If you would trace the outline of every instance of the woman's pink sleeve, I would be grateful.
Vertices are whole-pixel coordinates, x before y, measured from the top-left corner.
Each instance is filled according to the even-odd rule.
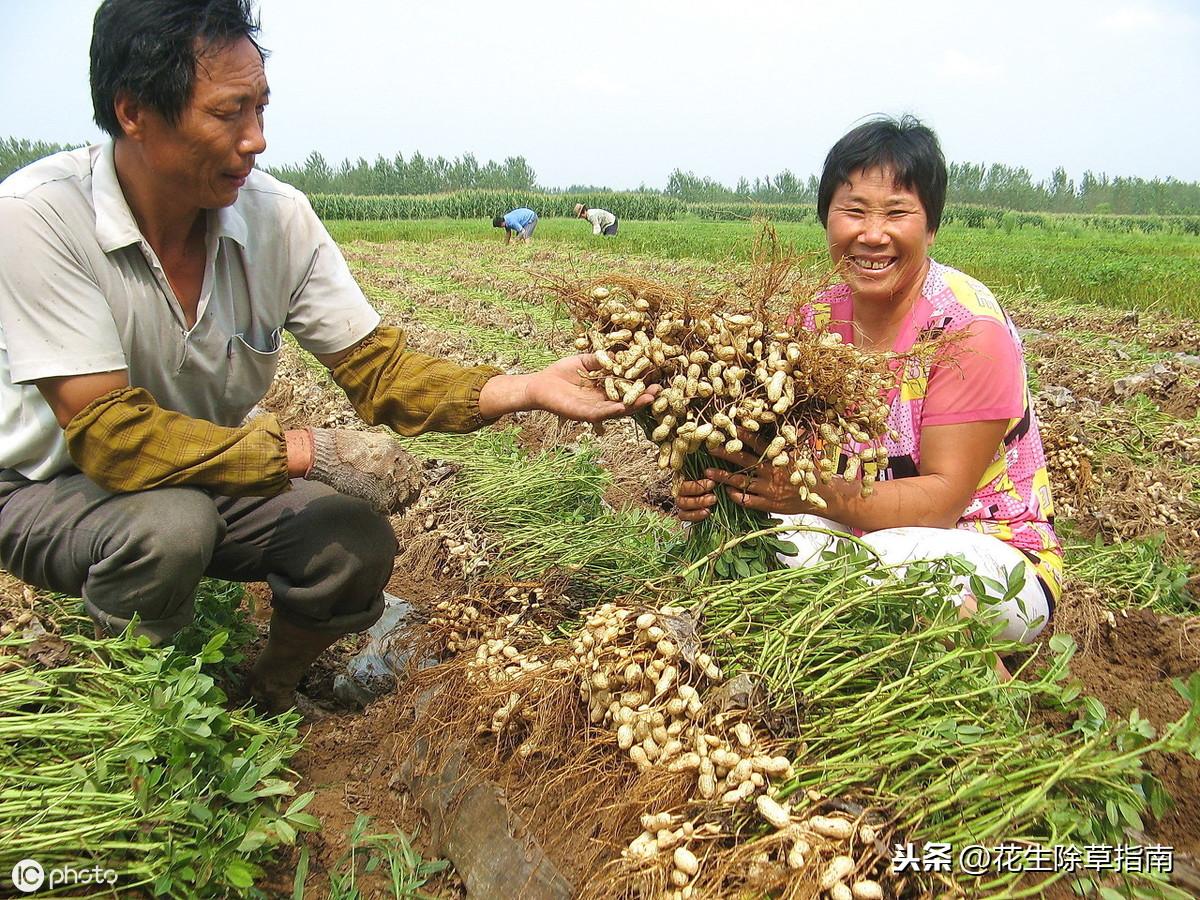
[[[949,349],[950,357],[932,368],[928,381],[921,420],[923,425],[930,426],[1005,419],[1020,419],[1025,413],[1026,378],[1023,360],[1015,340],[1004,324],[995,320],[979,319],[967,326]]]

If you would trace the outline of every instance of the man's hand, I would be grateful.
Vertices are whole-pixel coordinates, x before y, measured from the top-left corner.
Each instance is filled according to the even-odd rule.
[[[563,358],[531,376],[528,391],[534,408],[543,409],[573,420],[598,423],[606,419],[627,415],[631,412],[649,405],[660,388],[657,384],[651,386],[628,406],[620,402],[608,400],[601,382],[584,377],[581,372],[597,372],[602,368],[592,353]]]
[[[652,385],[630,405],[608,400],[600,382],[584,377],[582,373],[598,371],[602,368],[591,353],[564,358],[531,375],[497,376],[486,382],[480,393],[480,415],[490,419],[511,412],[538,409],[545,410],[575,421],[584,421],[596,424],[611,418],[626,415],[651,403],[660,386]]]
[[[385,516],[402,511],[418,499],[423,482],[421,461],[400,448],[394,438],[381,433],[326,429],[312,429],[312,464],[305,477],[329,485],[341,493],[366,500],[377,511]]]

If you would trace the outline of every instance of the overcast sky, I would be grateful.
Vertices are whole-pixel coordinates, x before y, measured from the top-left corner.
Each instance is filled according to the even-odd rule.
[[[578,183],[662,187],[675,166],[727,182],[790,169],[802,176],[816,173],[829,146],[859,119],[873,113],[915,113],[938,131],[947,159],[1026,166],[1040,180],[1061,164],[1076,179],[1085,171],[1200,181],[1200,2],[1191,0],[1012,0],[1008,3],[858,0],[854,4],[803,0],[610,0],[606,2],[543,0],[404,2],[380,0],[261,0],[262,42],[272,53],[267,68],[272,93],[263,166],[299,161],[316,149],[334,163],[345,157],[475,154],[481,161],[523,154],[546,187]],[[0,0],[0,135],[71,143],[96,139],[87,86],[87,48],[96,0]]]

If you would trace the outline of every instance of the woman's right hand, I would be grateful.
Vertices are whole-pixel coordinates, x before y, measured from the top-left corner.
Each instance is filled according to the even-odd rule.
[[[716,482],[710,479],[686,480],[680,483],[676,505],[676,516],[683,521],[690,522],[700,522],[709,515],[709,510],[717,501],[714,491]]]

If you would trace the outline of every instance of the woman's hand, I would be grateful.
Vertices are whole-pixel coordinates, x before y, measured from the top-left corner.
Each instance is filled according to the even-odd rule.
[[[790,483],[791,466],[778,467],[762,457],[766,449],[766,443],[750,432],[738,432],[746,450],[730,453],[719,447],[712,451],[713,455],[739,467],[740,472],[714,468],[706,469],[705,476],[709,479],[725,486],[728,495],[733,502],[747,508],[769,513],[792,515],[817,511],[808,502],[800,500],[797,487]]]
[[[700,522],[709,515],[709,508],[716,504],[717,498],[713,492],[715,488],[715,482],[709,478],[699,480],[685,480],[680,485],[676,502],[676,516],[680,519],[687,522]]]
[[[738,472],[715,468],[706,469],[704,479],[681,482],[677,500],[678,516],[683,521],[698,522],[709,516],[709,510],[716,502],[714,491],[717,484],[723,484],[732,502],[747,508],[769,513],[791,515],[820,512],[818,508],[799,498],[797,487],[790,483],[791,466],[777,467],[761,459],[766,447],[765,443],[749,432],[741,432],[739,436],[743,443],[751,452],[742,451],[730,453],[719,447],[711,451],[712,455],[739,467]]]

